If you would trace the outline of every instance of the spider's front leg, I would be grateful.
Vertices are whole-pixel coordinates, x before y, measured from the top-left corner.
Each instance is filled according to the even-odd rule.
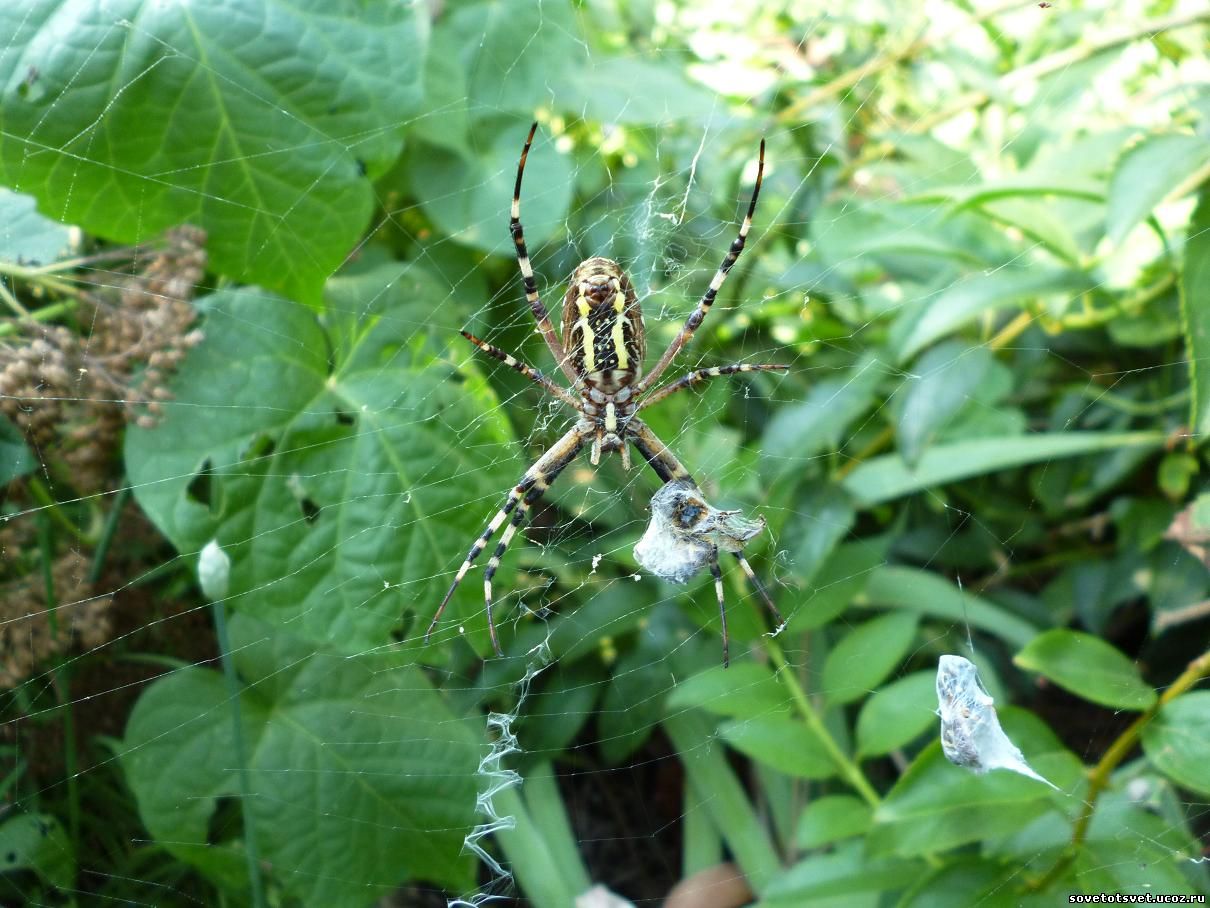
[[[509,493],[503,506],[493,517],[483,532],[471,547],[454,580],[433,617],[424,637],[426,644],[451,598],[473,563],[512,512],[517,511],[513,521],[502,536],[485,572],[485,602],[493,649],[497,656],[502,655],[492,615],[492,593],[491,580],[510,541],[532,506],[550,486],[561,472],[577,455],[585,442],[585,436],[579,427],[573,427],[525,472],[521,480]]]

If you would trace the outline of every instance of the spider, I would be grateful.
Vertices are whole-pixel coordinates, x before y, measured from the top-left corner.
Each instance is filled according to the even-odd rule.
[[[745,247],[763,178],[765,142],[761,141],[756,180],[746,214],[738,234],[698,304],[672,342],[645,376],[642,370],[647,344],[641,308],[630,280],[617,262],[599,256],[586,259],[572,272],[564,299],[561,340],[556,334],[546,307],[540,300],[520,221],[520,196],[526,161],[538,124],[531,125],[519,161],[511,207],[510,227],[528,304],[547,345],[572,388],[566,389],[510,354],[464,331],[460,332],[472,345],[517,371],[580,414],[574,426],[528,468],[473,545],[431,621],[424,638],[427,643],[449,601],[473,563],[512,513],[484,573],[485,606],[493,651],[503,656],[493,618],[492,579],[508,546],[536,502],[586,445],[590,449],[590,464],[597,466],[603,453],[620,452],[623,468],[630,469],[629,447],[632,443],[664,483],[693,478],[670,450],[636,414],[642,410],[708,379],[737,373],[789,370],[787,365],[736,364],[695,370],[656,390],[652,387],[703,322],[728,274]],[[781,626],[781,617],[741,550],[732,553]],[[723,589],[715,555],[712,566],[723,625],[724,665],[728,660]]]

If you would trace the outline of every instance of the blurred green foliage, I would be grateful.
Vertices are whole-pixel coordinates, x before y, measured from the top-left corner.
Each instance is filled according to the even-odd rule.
[[[116,756],[129,789],[105,794],[142,848],[97,846],[80,832],[79,798],[24,784],[19,753],[5,790],[24,812],[0,826],[20,886],[189,903],[172,888],[196,872],[229,904],[368,904],[409,879],[468,894],[483,872],[461,842],[477,821],[476,794],[506,778],[478,761],[516,730],[523,787],[496,791],[495,809],[516,822],[480,844],[509,864],[533,905],[569,906],[591,878],[550,764],[606,772],[667,739],[684,765],[684,877],[730,855],[761,904],[1052,904],[1060,892],[1205,892],[1200,842],[1210,781],[1206,692],[1185,693],[1207,672],[1205,448],[1210,422],[1210,109],[1206,63],[1210,16],[1198,3],[934,3],[446,2],[224,0],[203,4],[36,0],[0,10],[1,271],[14,318],[0,325],[0,343],[16,344],[30,320],[72,322],[73,286],[89,280],[57,221],[80,226],[93,244],[144,242],[185,221],[208,231],[209,291],[197,301],[205,337],[176,372],[164,418],[128,432],[119,476],[178,554],[157,571],[187,578],[212,538],[232,557],[230,594],[214,606],[224,669],[180,663],[177,652],[132,654],[173,667],[139,697],[121,740],[89,741],[79,785],[112,786],[99,766]],[[654,476],[579,461],[562,476],[526,545],[518,541],[497,578],[505,659],[491,659],[478,584],[464,584],[429,647],[417,640],[466,550],[522,470],[565,429],[565,416],[510,370],[476,357],[456,334],[465,327],[551,373],[522,296],[506,222],[520,144],[533,117],[542,124],[528,164],[522,219],[548,308],[577,261],[601,254],[623,261],[638,288],[657,355],[694,306],[737,228],[761,137],[769,143],[764,188],[750,243],[682,364],[789,361],[790,375],[732,378],[667,400],[649,418],[715,501],[765,515],[770,527],[754,557],[789,623],[776,638],[739,572],[727,576],[733,666],[719,666],[718,615],[709,583],[678,588],[631,575]],[[1007,772],[973,775],[943,760],[933,714],[936,657],[961,651],[977,660],[1012,740],[1059,791]],[[1,421],[0,482],[40,472],[62,492],[11,519],[78,521],[78,539],[93,544],[107,495],[79,507],[53,450],[34,450]],[[27,689],[8,701],[9,720],[42,713]],[[1056,686],[1079,700],[1078,720],[1057,722]],[[105,880],[72,880],[77,865],[102,870]],[[516,718],[486,733],[487,712]]]

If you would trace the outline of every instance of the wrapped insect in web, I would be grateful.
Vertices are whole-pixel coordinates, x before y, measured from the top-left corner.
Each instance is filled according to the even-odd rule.
[[[660,488],[650,502],[651,517],[646,530],[634,549],[634,556],[639,565],[656,576],[677,583],[685,583],[705,567],[709,567],[713,576],[720,610],[724,665],[729,665],[729,648],[723,583],[719,560],[719,551],[732,553],[773,615],[777,625],[773,633],[779,633],[786,623],[743,554],[743,546],[765,529],[764,518],[748,519],[739,510],[719,510],[707,501],[699,488],[690,479],[674,479]]]
[[[950,762],[979,774],[998,768],[1007,769],[1042,782],[1057,790],[1056,786],[1037,773],[1027,764],[1021,751],[1012,743],[1000,725],[993,699],[983,686],[976,666],[964,657],[953,655],[941,655],[938,666],[936,688],[939,704],[937,712],[941,719],[941,740],[943,753]]]

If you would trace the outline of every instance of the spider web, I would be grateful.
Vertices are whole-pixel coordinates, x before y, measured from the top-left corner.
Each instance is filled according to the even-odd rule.
[[[643,307],[651,365],[696,305],[739,227],[762,134],[769,143],[764,191],[747,248],[703,326],[664,378],[730,362],[790,364],[790,372],[719,378],[643,414],[715,503],[770,522],[748,553],[789,624],[775,642],[816,706],[846,729],[864,698],[894,682],[910,685],[917,714],[937,708],[930,680],[940,654],[960,653],[976,662],[1014,742],[1061,793],[986,847],[1022,870],[981,884],[974,904],[997,904],[1059,851],[1081,806],[1079,761],[1095,762],[1133,714],[1051,696],[1043,720],[1009,705],[1039,702],[1010,657],[1026,643],[1012,632],[1077,624],[1104,634],[1148,600],[1158,628],[1204,629],[1205,568],[1176,543],[1157,540],[1179,507],[1139,491],[1164,444],[1138,426],[1178,428],[1158,389],[1178,394],[1190,353],[1146,319],[1123,315],[1111,330],[1081,301],[1128,288],[1191,218],[1188,194],[1156,208],[1156,232],[1140,227],[1080,283],[1048,266],[1087,213],[1053,187],[1079,188],[1114,162],[1089,136],[1166,130],[1204,113],[1205,64],[1167,51],[1179,23],[1064,60],[1059,48],[1190,16],[1193,5],[924,6],[863,17],[815,5],[656,4],[649,12],[542,2],[528,7],[450,4],[433,25],[423,98],[373,131],[292,109],[279,118],[309,125],[269,154],[307,156],[317,143],[336,146],[374,175],[365,234],[342,264],[279,229],[237,240],[211,228],[210,260],[274,289],[247,289],[226,278],[198,288],[206,339],[186,355],[156,426],[129,429],[121,475],[97,493],[77,494],[55,469],[57,451],[34,447],[35,475],[57,503],[11,497],[4,523],[30,545],[89,564],[94,552],[61,524],[106,514],[129,491],[157,530],[125,507],[108,568],[86,594],[29,606],[30,577],[3,575],[18,612],[3,619],[12,662],[32,667],[5,695],[7,800],[30,829],[8,820],[12,895],[103,895],[151,904],[204,904],[203,880],[240,880],[250,859],[271,895],[318,904],[365,904],[411,878],[398,904],[507,904],[600,884],[639,905],[657,901],[681,878],[731,856],[716,887],[742,883],[735,843],[712,831],[733,792],[701,788],[702,765],[722,773],[796,706],[789,688],[769,688],[768,616],[738,569],[725,568],[732,667],[720,675],[719,612],[708,575],[680,588],[643,575],[631,556],[659,481],[641,462],[570,463],[503,558],[494,593],[506,658],[489,657],[480,583],[492,540],[426,647],[419,639],[467,549],[525,469],[572,424],[568,410],[457,337],[466,328],[559,379],[526,306],[506,227],[516,158],[532,109],[541,119],[521,207],[540,293],[556,319],[567,274],[589,254],[616,258],[629,273]],[[1121,866],[1165,865],[1139,886],[1206,885],[1183,824],[1205,833],[1206,807],[1141,759],[1097,809],[1140,816],[1112,851]],[[26,136],[25,164],[5,168],[14,191],[32,191],[39,156],[59,148],[81,167],[102,159],[108,128],[163,70],[183,60],[220,83],[232,78],[185,39],[121,9],[77,41],[97,49],[114,28],[157,42],[164,62],[122,73],[96,121],[51,143]],[[754,760],[734,772],[787,866],[815,854],[852,860],[851,843],[804,846],[793,829],[814,794],[847,790],[800,769]],[[113,241],[147,241],[162,232],[150,200],[174,174],[154,171],[115,175],[130,213]],[[860,764],[884,795],[938,731],[934,720]],[[1054,47],[1053,68],[984,85],[1006,45]],[[1014,572],[1037,551],[1036,526],[1071,537],[1075,558],[1038,578]],[[237,205],[287,225],[275,200],[201,184],[197,212]],[[204,598],[193,586],[202,547],[216,537],[231,559],[230,576]],[[46,235],[56,253],[73,241],[33,214],[0,230],[7,246]],[[79,272],[98,293],[117,292],[139,267],[84,263]],[[943,478],[909,490],[885,457],[914,443],[915,464]],[[803,103],[826,74],[867,61],[884,61],[835,94]],[[1106,526],[1153,545],[1133,562],[1106,555]],[[308,270],[333,274],[320,323],[302,287]],[[336,213],[322,174],[291,205]],[[1037,405],[1029,372],[1066,384],[1062,404]],[[1001,464],[950,472],[929,450]],[[1077,867],[1091,881],[1132,879],[1107,862]],[[1196,656],[1156,630],[1150,657]],[[80,211],[78,188],[41,207],[43,216]],[[100,641],[75,625],[100,604],[107,610]],[[1046,434],[1054,448],[1014,455],[1013,441]],[[252,169],[260,154],[223,148],[223,164]],[[76,645],[46,650],[58,622],[75,629]],[[271,92],[250,77],[232,90],[264,104]],[[1012,801],[1034,784],[990,775]],[[884,647],[898,658],[863,688]],[[304,261],[274,284],[286,249]],[[1031,284],[1025,300],[1002,292],[999,281]],[[395,132],[406,137],[387,157],[374,143]],[[0,60],[23,47],[18,31],[0,44]],[[964,210],[994,207],[995,230]],[[960,84],[991,99],[962,107]],[[1054,734],[1083,705],[1079,731]],[[1008,200],[970,200],[989,185]],[[90,815],[114,819],[114,842]]]

